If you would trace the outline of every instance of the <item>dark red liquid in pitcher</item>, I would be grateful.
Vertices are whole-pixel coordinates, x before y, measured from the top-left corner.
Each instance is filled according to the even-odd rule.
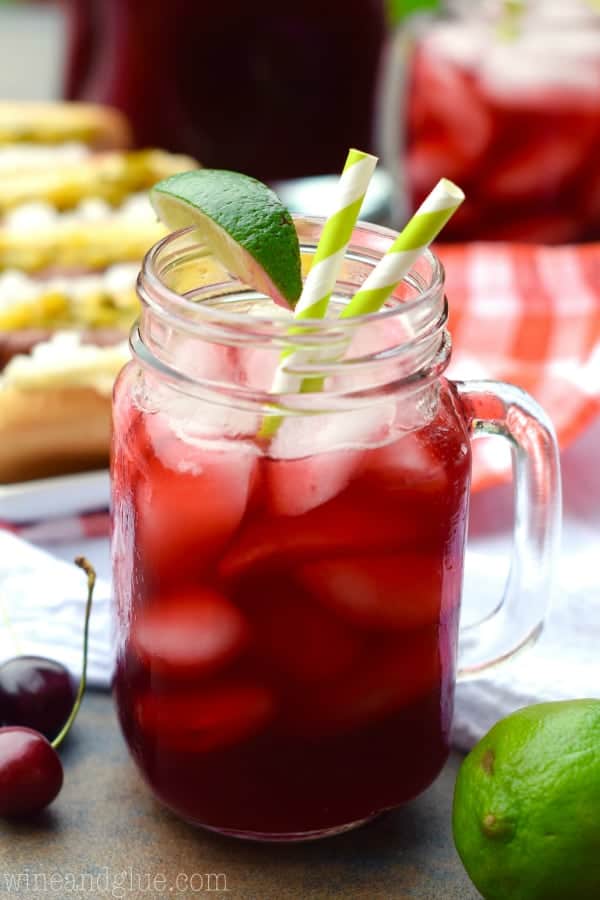
[[[119,641],[116,695],[123,731],[138,765],[157,797],[187,820],[231,833],[282,838],[330,832],[407,801],[430,784],[447,759],[455,673],[455,656],[470,459],[468,439],[450,387],[443,384],[438,414],[427,426],[363,450],[345,449],[298,459],[272,459],[258,448],[186,443],[172,431],[167,414],[141,412],[118,387],[115,410],[113,547]]]
[[[189,153],[207,167],[238,170],[265,180],[341,171],[349,146],[372,149],[372,125],[378,62],[384,34],[384,0],[304,0],[295,4],[272,0],[230,0],[223,4],[186,0],[62,0],[68,13],[69,33],[66,97],[111,104],[125,112],[132,123],[137,143]]]
[[[478,70],[444,55],[426,42],[416,52],[411,63],[407,126],[408,152],[405,163],[413,208],[419,205],[440,176],[456,180],[469,199],[444,231],[444,240],[495,240],[564,243],[600,237],[600,177],[596,154],[600,135],[600,42],[598,38],[594,55],[575,59],[580,80],[554,77],[543,71],[544,62],[529,61],[535,75],[536,66],[542,66],[534,86],[520,81],[519,69],[507,85],[497,85]],[[576,66],[573,60],[562,60],[555,71],[564,75]],[[564,42],[570,46],[568,30]]]

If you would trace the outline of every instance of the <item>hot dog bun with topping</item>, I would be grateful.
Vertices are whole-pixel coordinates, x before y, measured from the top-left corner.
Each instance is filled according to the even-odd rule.
[[[59,332],[46,342],[38,343],[29,354],[13,356],[0,375],[0,483],[9,483],[88,469],[105,467],[108,461],[112,387],[117,374],[130,357],[127,341],[122,341],[103,347],[85,344],[77,332]]]
[[[21,144],[42,146],[47,145],[53,146],[74,142],[96,149],[125,148],[131,144],[131,129],[125,117],[118,111],[108,107],[93,104],[65,102],[49,103],[0,101],[0,144]]]
[[[198,165],[190,158],[155,150],[124,150],[130,143],[130,128],[119,112],[83,103],[29,104],[0,102],[0,485],[106,466],[108,459],[112,384],[128,357],[126,335],[139,312],[134,281],[146,251],[166,233],[151,208],[146,192],[157,180]]]

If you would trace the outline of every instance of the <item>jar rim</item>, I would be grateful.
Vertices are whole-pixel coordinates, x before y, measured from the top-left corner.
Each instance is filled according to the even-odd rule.
[[[160,255],[172,252],[177,243],[192,235],[195,228],[191,227],[170,233],[152,247],[145,255],[138,280],[138,290],[144,302],[156,313],[176,318],[182,326],[189,327],[217,324],[222,327],[247,327],[250,322],[254,333],[263,329],[272,337],[289,335],[289,320],[275,320],[267,315],[253,315],[196,302],[172,289],[160,276]],[[377,322],[401,315],[411,316],[415,311],[424,306],[444,289],[444,269],[438,257],[429,249],[425,249],[419,258],[427,263],[430,271],[428,283],[424,285],[422,276],[418,276],[418,295],[411,299],[403,299],[392,305],[385,305],[378,311],[346,318],[302,318],[303,329],[310,330],[313,340],[334,330],[339,334],[363,324]],[[374,266],[397,237],[397,232],[384,226],[358,221],[354,229],[345,255],[346,259]],[[292,215],[296,227],[317,230],[323,226],[325,218]],[[247,285],[229,275],[229,280],[213,283],[211,290],[223,285],[224,293],[231,294],[236,285],[242,290],[252,290]],[[316,246],[316,242],[308,241],[299,234],[301,252]],[[400,284],[411,283],[415,286],[414,265]],[[200,250],[203,246],[197,242],[190,247]],[[360,244],[361,237],[372,244]]]

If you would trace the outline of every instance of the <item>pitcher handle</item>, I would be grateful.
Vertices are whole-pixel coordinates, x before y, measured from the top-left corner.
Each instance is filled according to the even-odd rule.
[[[511,446],[515,518],[510,569],[501,604],[482,622],[460,629],[457,679],[468,680],[505,661],[524,648],[535,643],[541,632],[550,601],[552,578],[559,547],[562,508],[559,454],[554,428],[545,412],[533,398],[524,391],[510,384],[484,381],[455,382],[462,403],[471,438],[494,435],[504,438]]]

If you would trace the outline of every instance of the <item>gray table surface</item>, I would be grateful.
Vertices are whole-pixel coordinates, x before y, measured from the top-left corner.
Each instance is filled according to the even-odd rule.
[[[72,735],[62,751],[66,784],[52,807],[32,822],[0,822],[0,898],[19,896],[32,900],[52,898],[86,900],[141,900],[158,897],[194,898],[205,895],[244,900],[320,900],[327,897],[363,900],[472,900],[480,896],[472,887],[454,850],[450,829],[451,797],[460,755],[454,755],[433,787],[410,805],[353,832],[318,842],[284,846],[248,843],[220,837],[183,824],[154,801],[133,767],[117,725],[109,696],[88,693]]]

